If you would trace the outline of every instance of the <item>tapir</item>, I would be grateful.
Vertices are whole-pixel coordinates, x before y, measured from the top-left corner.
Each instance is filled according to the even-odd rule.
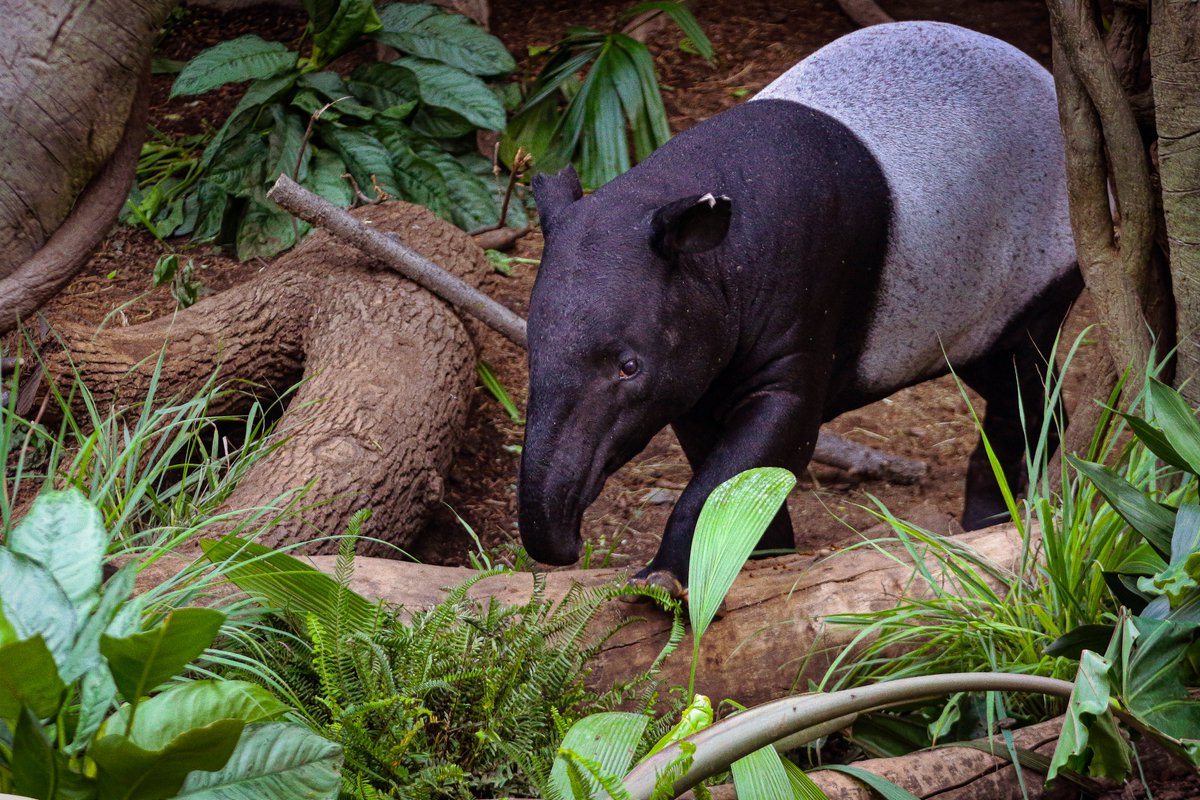
[[[983,428],[1011,485],[1022,484],[1027,438],[1042,426],[1049,346],[1082,285],[1069,225],[1063,148],[1052,76],[1032,59],[996,38],[944,23],[906,22],[869,27],[842,37],[801,61],[752,98],[677,135],[643,162],[585,198],[574,170],[534,177],[533,187],[546,243],[531,299],[528,320],[530,387],[519,486],[519,530],[527,553],[545,564],[572,564],[581,552],[580,518],[610,476],[667,424],[673,427],[694,475],[672,510],[656,556],[633,580],[684,592],[694,525],[708,493],[729,477],[756,466],[806,467],[822,422],[952,369],[988,403]],[[1005,507],[981,442],[969,459],[963,525],[978,528]],[[794,548],[791,521],[782,509],[759,542],[762,548]]]

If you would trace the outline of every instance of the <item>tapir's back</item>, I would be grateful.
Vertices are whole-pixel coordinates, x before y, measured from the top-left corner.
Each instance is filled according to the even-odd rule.
[[[1069,226],[1063,153],[1052,77],[1045,69],[1013,47],[985,35],[941,23],[913,22],[869,27],[832,42],[781,76],[755,97],[792,100],[824,111],[850,128],[875,155],[889,183],[893,209],[888,258],[858,371],[858,389],[871,393],[944,371],[946,357],[959,365],[983,354],[1014,316],[1043,288],[1073,268],[1075,257]]]

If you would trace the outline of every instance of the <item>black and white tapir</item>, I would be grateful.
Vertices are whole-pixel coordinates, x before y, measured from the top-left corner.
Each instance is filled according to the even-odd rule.
[[[746,468],[770,465],[801,471],[810,459],[821,422],[948,371],[948,364],[988,402],[984,428],[1011,484],[1024,481],[1025,428],[1037,432],[1043,417],[1044,356],[1081,284],[1068,218],[1064,157],[1052,76],[1032,59],[997,39],[948,24],[917,22],[874,26],[846,35],[800,62],[752,99],[676,136],[646,161],[585,198],[574,170],[535,178],[533,186],[546,239],[528,319],[530,374],[528,417],[519,486],[519,528],[527,552],[542,563],[567,564],[579,558],[581,516],[609,476],[670,423],[694,473],[672,512],[656,557],[635,579],[683,591],[695,521],[706,497],[718,484]],[[970,458],[963,525],[978,528],[1005,507],[981,445]],[[765,549],[795,546],[787,510],[778,514],[759,544]]]

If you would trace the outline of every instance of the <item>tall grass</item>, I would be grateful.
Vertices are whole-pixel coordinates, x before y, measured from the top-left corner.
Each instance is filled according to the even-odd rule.
[[[994,463],[995,474],[1009,503],[1011,521],[1020,536],[1021,547],[1013,564],[996,563],[951,537],[936,534],[899,519],[877,501],[874,513],[892,527],[893,536],[854,546],[875,548],[900,562],[914,564],[911,581],[896,606],[878,612],[829,616],[827,622],[859,629],[854,642],[835,659],[821,682],[822,689],[836,689],[879,681],[949,672],[1000,671],[1073,680],[1077,666],[1073,661],[1044,653],[1050,642],[1083,624],[1113,622],[1117,605],[1106,583],[1104,570],[1122,562],[1141,545],[1141,540],[1103,499],[1092,484],[1059,459],[1057,490],[1051,478],[1050,432],[1063,426],[1058,414],[1063,382],[1059,378],[1045,388],[1046,418],[1027,460],[1029,487],[1026,498],[1019,501]],[[1180,493],[1195,490],[1179,484],[1176,471],[1165,468],[1139,443],[1128,439],[1123,418],[1110,411],[1119,396],[1120,385],[1109,399],[1088,447],[1088,460],[1115,463],[1120,475],[1139,487],[1162,489],[1160,500],[1175,503]],[[1061,712],[1061,701],[1041,696],[1013,696],[1005,704],[995,696],[988,705],[989,722],[997,715],[1033,719]],[[1083,335],[1066,354],[1064,372],[1071,367]],[[1131,404],[1140,406],[1146,398],[1140,393]]]

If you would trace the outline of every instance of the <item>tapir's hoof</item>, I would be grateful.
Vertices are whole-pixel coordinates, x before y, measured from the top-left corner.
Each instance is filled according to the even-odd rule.
[[[666,591],[670,597],[683,601],[687,601],[687,590],[675,575],[666,570],[657,570],[631,577],[627,583],[630,587],[658,587]],[[624,601],[631,603],[645,603],[653,600],[647,595],[627,595],[620,598]]]

